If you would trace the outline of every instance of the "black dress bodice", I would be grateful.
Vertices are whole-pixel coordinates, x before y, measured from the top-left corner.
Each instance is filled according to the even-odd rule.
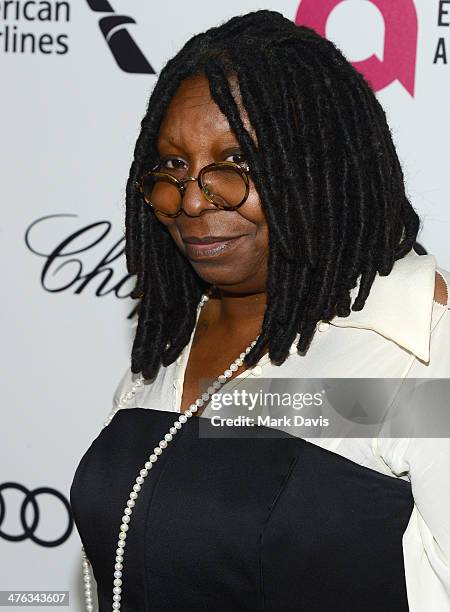
[[[409,483],[365,468],[335,453],[275,429],[255,427],[242,438],[204,438],[209,419],[192,416],[169,444],[145,479],[132,514],[125,546],[121,612],[401,612],[408,611],[401,540],[414,505]],[[74,518],[97,582],[100,612],[111,611],[115,554],[123,511],[136,477],[156,445],[178,417],[178,413],[138,408],[120,410],[89,447],[78,465],[69,493]]]

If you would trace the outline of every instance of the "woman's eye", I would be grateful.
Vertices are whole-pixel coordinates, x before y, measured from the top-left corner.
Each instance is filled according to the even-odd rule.
[[[181,159],[177,158],[169,158],[161,160],[160,164],[160,168],[168,169],[173,170],[177,170],[184,169],[185,162]]]
[[[226,161],[231,161],[240,165],[246,164],[245,156],[241,153],[234,153],[229,155],[226,159]]]

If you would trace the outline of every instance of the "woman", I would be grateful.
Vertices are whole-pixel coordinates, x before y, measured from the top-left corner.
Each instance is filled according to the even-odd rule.
[[[191,39],[161,72],[142,122],[127,186],[126,255],[129,272],[138,275],[134,297],[141,298],[130,367],[117,388],[114,410],[78,466],[70,492],[74,516],[87,555],[84,570],[88,610],[94,609],[89,574],[91,562],[97,584],[100,610],[144,611],[244,610],[356,612],[362,610],[447,612],[450,608],[449,444],[445,438],[317,437],[306,439],[263,426],[251,427],[244,438],[228,439],[200,434],[200,425],[208,432],[211,394],[249,378],[379,378],[447,377],[450,370],[450,316],[448,312],[448,272],[436,266],[433,255],[419,256],[414,250],[420,220],[406,197],[402,172],[383,110],[365,80],[346,60],[333,43],[271,11],[263,10],[236,17]],[[206,378],[214,381],[203,396],[200,384]]]

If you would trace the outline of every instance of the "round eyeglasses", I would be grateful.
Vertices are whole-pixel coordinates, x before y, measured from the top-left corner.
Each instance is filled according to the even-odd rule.
[[[174,218],[181,214],[183,198],[186,192],[186,183],[190,181],[196,181],[200,189],[207,200],[218,208],[224,210],[237,210],[247,199],[250,187],[249,180],[249,168],[246,162],[240,164],[233,162],[224,161],[209,164],[203,167],[200,171],[197,178],[189,176],[182,176],[186,173],[184,169],[176,169],[162,172],[158,170],[159,164],[150,171],[143,175],[138,184],[139,189],[143,196],[146,203],[150,205],[154,211],[168,217]]]

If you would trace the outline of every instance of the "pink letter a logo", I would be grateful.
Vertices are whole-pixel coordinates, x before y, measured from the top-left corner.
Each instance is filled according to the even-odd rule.
[[[414,95],[415,71],[417,39],[417,14],[413,0],[368,0],[377,7],[383,17],[385,25],[385,32],[383,62],[374,54],[365,60],[357,62],[351,62],[354,67],[365,76],[374,91],[378,91],[398,79],[412,96]],[[298,8],[295,20],[296,25],[305,25],[312,28],[321,35],[325,36],[326,23],[329,15],[336,6],[344,0],[302,0]]]

